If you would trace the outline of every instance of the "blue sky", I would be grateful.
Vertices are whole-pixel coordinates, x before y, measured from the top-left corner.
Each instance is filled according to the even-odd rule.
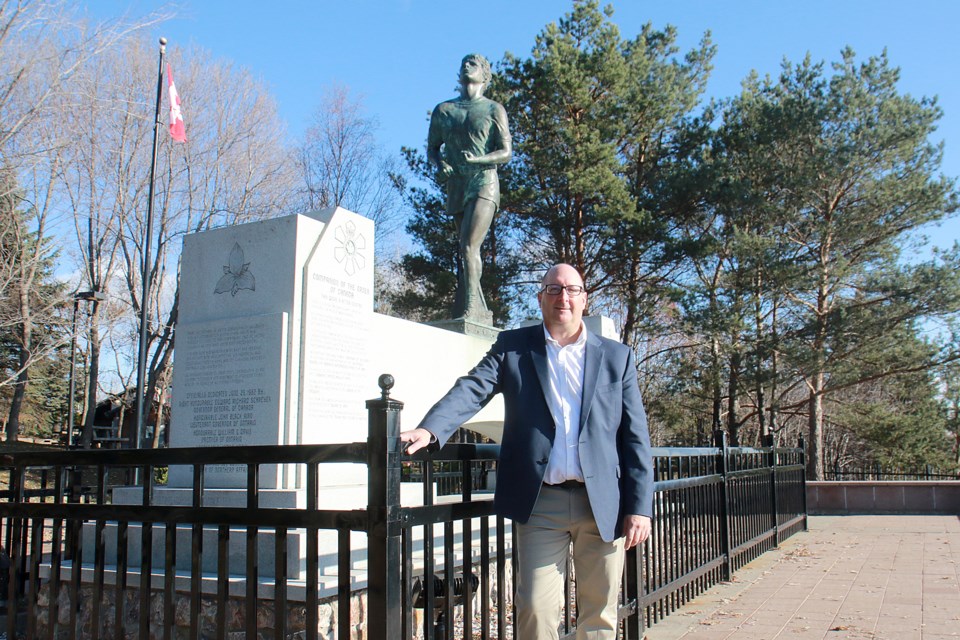
[[[425,143],[428,112],[436,103],[453,95],[460,58],[467,52],[479,52],[495,63],[506,52],[527,56],[539,31],[548,23],[559,19],[573,6],[569,0],[492,0],[467,2],[411,0],[336,0],[252,2],[245,0],[183,0],[176,7],[178,17],[152,30],[152,37],[166,36],[171,54],[180,46],[197,45],[248,68],[271,87],[292,140],[305,129],[325,87],[338,82],[363,98],[368,114],[378,119],[380,143],[385,151],[398,152],[400,146],[421,146]],[[659,28],[676,25],[681,51],[691,49],[708,29],[718,49],[707,95],[727,98],[737,93],[742,79],[752,70],[777,75],[783,58],[798,62],[809,52],[815,61],[836,62],[843,47],[850,45],[861,59],[887,50],[891,63],[901,68],[901,90],[916,97],[937,96],[944,115],[935,139],[945,141],[943,174],[960,177],[960,87],[958,82],[960,3],[949,0],[804,0],[615,0],[613,18],[626,38],[636,35],[647,21]],[[141,14],[162,5],[141,0],[91,0],[85,4],[94,18]],[[937,246],[948,246],[960,237],[960,222],[954,221],[928,233]],[[189,92],[181,90],[185,119],[190,120]]]

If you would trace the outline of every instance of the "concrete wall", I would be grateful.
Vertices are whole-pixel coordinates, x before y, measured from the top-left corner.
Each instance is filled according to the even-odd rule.
[[[952,481],[849,481],[815,482],[807,481],[807,513],[816,515],[861,514],[937,514],[960,515],[960,482]]]

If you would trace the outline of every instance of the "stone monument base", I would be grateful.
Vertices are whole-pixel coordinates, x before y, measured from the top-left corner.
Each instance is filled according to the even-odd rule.
[[[305,571],[306,539],[300,530],[292,530],[287,533],[285,575],[292,580],[301,579]],[[246,529],[231,527],[227,535],[227,563],[229,575],[243,575],[246,567]],[[260,578],[269,579],[275,578],[276,536],[272,529],[267,528],[258,532],[257,562]],[[189,572],[192,565],[193,535],[192,525],[177,525],[174,544],[176,551],[174,569],[178,572]],[[201,554],[200,570],[204,574],[215,577],[218,572],[218,553],[219,531],[217,527],[208,525],[202,528],[202,546],[211,552]],[[139,570],[142,556],[142,524],[130,524],[127,528],[127,567]],[[116,567],[118,559],[118,528],[115,522],[106,522],[103,528],[104,566]],[[166,533],[164,524],[153,524],[152,543],[150,554],[152,566],[163,567],[166,553]],[[85,522],[82,528],[83,555],[93,554],[96,540],[96,524]],[[330,564],[336,560],[336,547]],[[335,535],[330,538],[335,543]]]
[[[368,494],[367,485],[347,486],[321,487],[318,491],[318,506],[325,510],[366,509]],[[306,491],[302,489],[259,490],[259,504],[262,509],[306,509]],[[301,579],[305,570],[306,540],[301,530],[293,529],[287,533],[287,577],[292,580]],[[338,539],[336,530],[322,530],[318,537],[318,564],[322,574],[336,574],[338,564]],[[273,578],[275,565],[275,535],[269,526],[258,532],[258,563],[262,578]],[[204,489],[201,507],[246,507],[246,491],[235,489]],[[228,561],[231,574],[242,574],[245,569],[246,531],[239,527],[230,529],[228,545]],[[190,506],[192,502],[192,488],[154,487],[151,504],[166,506]],[[192,526],[180,524],[177,528],[175,569],[187,572],[191,568]],[[131,524],[127,531],[128,567],[140,567],[141,551],[141,525]],[[129,486],[113,488],[112,499],[114,505],[142,505],[142,486]],[[106,523],[104,527],[105,565],[115,565],[117,561],[117,523]],[[154,524],[152,560],[154,566],[163,566],[165,552],[165,533],[163,525]],[[401,501],[403,505],[418,506],[423,504],[423,489],[418,484],[404,483],[401,487]],[[353,531],[351,535],[352,564],[365,566],[366,550],[365,535]],[[82,530],[84,557],[94,557],[96,526],[92,523],[85,523]],[[204,526],[202,549],[217,550],[218,527]],[[215,575],[217,571],[217,552],[203,553],[201,571]]]
[[[490,340],[494,341],[501,330],[488,324],[485,324],[464,318],[459,318],[455,319],[443,320],[426,323],[430,326],[466,335]]]

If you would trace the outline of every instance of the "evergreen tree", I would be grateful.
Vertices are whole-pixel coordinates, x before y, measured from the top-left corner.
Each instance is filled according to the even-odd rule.
[[[19,436],[33,374],[63,340],[62,326],[58,319],[57,310],[63,299],[63,286],[53,278],[54,254],[41,222],[38,228],[31,228],[31,220],[44,218],[34,214],[32,203],[24,198],[11,169],[5,167],[0,173],[0,279],[4,284],[0,300],[0,386],[9,388],[6,424],[7,441],[16,441]]]
[[[945,417],[940,410],[935,379],[931,372],[917,372],[878,379],[827,396],[828,422],[831,432],[825,440],[824,459],[826,468],[863,467],[877,466],[921,473],[926,467],[943,470],[955,468],[955,461],[951,459],[951,444]],[[915,337],[901,334],[904,342],[922,350],[927,347]]]
[[[822,478],[826,395],[869,381],[901,373],[927,370],[952,354],[920,349],[901,355],[889,338],[918,319],[952,315],[960,306],[956,253],[942,255],[927,263],[906,267],[899,261],[910,231],[948,216],[957,206],[953,182],[938,175],[942,150],[928,141],[941,114],[934,100],[917,100],[897,92],[898,73],[883,55],[858,64],[852,51],[846,50],[830,76],[808,59],[797,65],[786,63],[778,80],[749,78],[742,95],[730,102],[724,115],[724,133],[739,143],[726,150],[727,172],[741,181],[739,199],[750,212],[750,203],[762,202],[761,216],[752,215],[754,222],[763,221],[763,234],[778,234],[775,253],[764,256],[764,263],[782,276],[768,295],[767,308],[780,307],[783,326],[776,347],[805,386],[809,441],[809,478]]]
[[[516,151],[505,192],[505,207],[517,215],[527,265],[539,271],[555,262],[569,262],[582,272],[594,295],[608,288],[625,320],[628,342],[657,300],[656,292],[670,259],[668,230],[682,202],[667,196],[664,185],[685,151],[675,144],[676,133],[697,103],[705,86],[714,49],[706,35],[699,46],[678,61],[675,29],[655,30],[648,23],[634,39],[624,40],[612,20],[613,8],[600,9],[597,1],[575,1],[572,12],[539,33],[529,59],[507,55],[501,66],[501,82],[496,86],[510,115]]]
[[[391,309],[400,317],[418,321],[442,319],[452,306],[456,287],[456,253],[457,241],[454,221],[445,211],[443,190],[425,156],[413,149],[403,148],[403,152],[410,174],[426,186],[411,186],[405,181],[397,184],[413,214],[406,226],[407,231],[420,244],[420,249],[401,258],[398,266],[403,274],[403,287],[389,293]],[[484,263],[484,275],[490,270]]]
[[[948,436],[951,441],[949,448],[951,460],[948,467],[960,475],[960,361],[953,361],[941,367],[937,372],[940,409],[940,413]],[[955,331],[951,337],[951,343],[957,344],[958,337]]]

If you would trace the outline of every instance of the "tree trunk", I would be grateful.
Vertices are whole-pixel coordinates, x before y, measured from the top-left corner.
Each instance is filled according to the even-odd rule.
[[[730,446],[740,446],[739,434],[738,413],[737,390],[739,383],[739,377],[741,361],[741,355],[739,350],[735,350],[731,356],[730,363],[730,369],[728,383],[728,400],[727,429]]]
[[[712,395],[713,399],[712,404],[712,434],[718,432],[721,428],[722,399],[720,361],[718,339],[714,337],[711,341],[711,377]]]
[[[818,291],[815,332],[812,347],[816,358],[813,373],[809,380],[810,391],[809,404],[808,426],[810,441],[808,446],[807,479],[817,481],[822,480],[824,475],[823,450],[823,394],[825,379],[827,328],[827,318],[829,311],[828,261],[826,257],[829,253],[829,242],[825,242],[821,250],[821,259],[822,269]]]
[[[82,431],[82,425],[86,423],[88,412],[88,405],[86,401],[90,394],[89,377],[87,374],[89,370],[87,355],[88,355],[86,351],[81,355],[83,356],[78,366],[83,370],[83,379],[82,393],[83,403],[80,417],[81,433]]]
[[[101,348],[99,332],[99,304],[95,299],[92,303],[92,308],[89,319],[90,323],[88,339],[89,360],[87,382],[88,393],[86,399],[85,419],[82,431],[81,443],[83,448],[88,449],[92,447],[94,419],[96,411],[100,352]]]
[[[954,470],[960,475],[960,404],[955,400],[952,404],[952,409],[948,423],[953,433],[954,439],[953,447]]]
[[[955,434],[954,451],[954,458],[955,468],[958,473],[960,473],[960,432]]]
[[[8,416],[6,439],[9,443],[18,441],[20,429],[20,416],[29,381],[29,369],[32,357],[32,316],[29,295],[32,279],[25,278],[20,281],[18,298],[21,323],[20,328],[20,342],[18,358],[18,365],[19,369]]]
[[[763,382],[758,380],[755,390],[757,397],[757,403],[758,433],[762,442],[764,438],[770,435],[771,431],[766,420],[765,410],[764,408],[766,400]]]
[[[777,395],[778,391],[777,382],[779,359],[779,354],[777,346],[777,305],[774,301],[771,313],[771,343],[772,347],[770,353],[771,358],[769,424],[768,429],[769,433],[776,433],[777,428],[778,410],[779,401]],[[762,404],[759,410],[763,411]]]
[[[163,422],[164,415],[162,401],[162,390],[169,386],[172,370],[171,360],[175,346],[175,328],[178,322],[179,304],[179,286],[175,293],[170,313],[165,323],[163,332],[158,336],[156,349],[148,371],[148,382],[144,401],[148,404],[145,416],[150,416],[153,402],[157,402],[157,407],[151,446],[155,449],[159,447],[160,426]],[[160,398],[157,397],[158,387],[161,391]]]
[[[578,196],[575,199],[574,239],[575,261],[574,265],[583,277],[586,278],[585,249],[585,217],[582,197]]]
[[[639,261],[635,259],[631,260],[629,276],[625,284],[626,311],[623,323],[623,333],[620,340],[625,344],[632,345],[633,337],[640,320],[638,293],[640,291],[639,272]]]
[[[19,420],[24,399],[29,380],[29,368],[30,352],[27,347],[21,347],[18,360],[19,370],[12,397],[6,427],[6,442],[17,442],[19,438],[20,426]],[[29,330],[25,330],[23,334],[29,334]]]
[[[151,370],[148,380],[147,390],[144,401],[148,407],[145,416],[145,428],[147,419],[151,415],[155,415],[151,446],[154,450],[159,447],[160,426],[163,424],[164,410],[162,399],[164,390],[169,379],[169,358],[173,350],[168,348],[165,352],[159,365]],[[154,404],[156,407],[154,412]]]
[[[824,476],[823,453],[823,417],[822,394],[824,376],[822,371],[814,376],[808,403],[809,413],[808,417],[809,439],[807,450],[807,479],[815,481],[822,480]]]
[[[762,298],[763,273],[762,269],[758,269],[754,281],[754,319],[756,331],[755,341],[758,346],[758,351],[755,358],[754,374],[756,383],[755,387],[758,424],[758,433],[762,443],[770,432],[765,419],[765,397],[762,371],[767,351],[763,345],[764,336]]]

